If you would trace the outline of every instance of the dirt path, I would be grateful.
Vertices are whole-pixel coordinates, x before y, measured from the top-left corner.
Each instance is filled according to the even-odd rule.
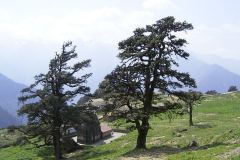
[[[228,159],[234,156],[236,156],[240,155],[240,147],[237,148],[232,150],[221,155],[220,155],[216,157],[222,160]]]
[[[137,157],[139,158],[127,157],[121,158],[118,160],[166,160],[166,157],[163,156],[163,157],[154,158],[150,157]]]

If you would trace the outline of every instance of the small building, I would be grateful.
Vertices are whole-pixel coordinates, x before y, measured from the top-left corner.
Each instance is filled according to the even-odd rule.
[[[77,136],[77,141],[80,143],[87,144],[91,144],[96,142],[101,139],[101,132],[100,127],[95,125],[84,124],[78,129]]]
[[[101,137],[102,139],[107,138],[112,136],[113,131],[110,127],[106,125],[102,125],[101,128]]]
[[[75,127],[76,129],[77,142],[83,144],[92,144],[96,142],[97,142],[102,139],[111,137],[113,132],[113,131],[109,126],[105,125],[100,125],[100,123],[96,114],[90,118],[92,118],[92,120],[90,121],[88,121],[80,124],[79,126]],[[73,131],[73,129],[69,130],[72,131]]]
[[[81,125],[76,127],[77,133],[77,141],[80,143],[87,144],[91,144],[96,142],[101,139],[101,131],[100,122],[98,120],[97,116],[95,115],[93,120],[88,122],[82,123]]]
[[[92,144],[99,141],[100,140],[106,138],[111,137],[113,132],[112,129],[108,126],[106,125],[102,125],[101,127],[99,119],[96,113],[92,112],[86,113],[79,111],[79,117],[82,117],[77,120],[76,119],[77,123],[75,122],[71,124],[64,128],[65,134],[64,136],[67,137],[76,137],[76,142],[83,144]],[[103,102],[99,100],[101,103]]]

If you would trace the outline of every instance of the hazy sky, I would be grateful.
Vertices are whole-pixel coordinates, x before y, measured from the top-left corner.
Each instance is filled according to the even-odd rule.
[[[240,60],[239,54],[240,48],[240,0],[110,0],[27,0],[0,0],[0,72],[17,81],[27,84],[32,83],[34,75],[47,70],[49,60],[53,57],[55,51],[58,51],[64,41],[72,40],[77,45],[80,57],[93,59],[92,67],[98,76],[103,77],[100,70],[109,71],[116,65],[117,60],[114,58],[117,54],[117,43],[131,35],[133,30],[137,27],[142,27],[148,24],[152,24],[157,20],[167,16],[175,16],[177,20],[181,21],[185,20],[193,24],[194,30],[187,33],[185,36],[189,42],[187,49],[201,57],[204,55],[216,55],[222,58]]]

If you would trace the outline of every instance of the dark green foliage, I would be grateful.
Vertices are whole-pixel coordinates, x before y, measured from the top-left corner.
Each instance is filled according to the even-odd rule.
[[[81,149],[81,148],[75,141],[74,142],[72,138],[66,137],[68,138],[63,138],[63,140],[62,147],[64,152],[66,153],[70,153],[75,151],[79,149]]]
[[[228,92],[231,92],[238,91],[237,86],[230,86],[228,90]]]
[[[18,128],[18,127],[14,125],[11,125],[7,127],[8,134],[9,133],[14,133]]]
[[[24,103],[22,108],[18,112],[19,115],[26,115],[28,119],[28,123],[26,127],[23,131],[24,132],[31,137],[36,137],[40,142],[44,141],[44,145],[54,145],[55,156],[56,160],[61,158],[61,148],[60,150],[61,143],[60,139],[61,139],[65,126],[75,122],[80,118],[79,115],[81,109],[87,109],[85,108],[76,108],[72,102],[74,98],[78,95],[83,94],[89,94],[90,88],[86,86],[87,79],[92,75],[90,74],[85,74],[79,78],[75,76],[79,71],[85,68],[90,66],[90,60],[85,60],[81,62],[76,63],[72,65],[71,60],[77,59],[77,54],[75,51],[76,46],[72,46],[72,42],[68,42],[63,44],[62,49],[60,54],[56,53],[55,57],[50,61],[48,73],[44,74],[40,74],[35,77],[35,83],[26,88],[21,91],[23,95],[19,97],[19,101]],[[34,100],[30,103],[25,103],[30,101],[28,100]]]
[[[179,66],[177,60],[181,58],[186,60],[190,55],[182,49],[187,43],[186,39],[178,38],[175,33],[176,33],[193,29],[193,27],[190,23],[184,22],[176,22],[174,17],[167,17],[158,21],[152,25],[148,25],[144,28],[137,28],[132,36],[125,40],[119,43],[120,52],[118,56],[122,63],[114,69],[110,74],[106,76],[104,81],[100,85],[101,91],[97,91],[104,95],[105,99],[110,100],[113,104],[111,113],[117,117],[127,118],[127,122],[134,123],[138,132],[137,148],[146,148],[146,137],[150,127],[149,120],[151,115],[165,112],[179,108],[180,106],[169,100],[164,102],[164,106],[153,106],[153,101],[158,97],[153,93],[157,91],[161,94],[175,95],[176,89],[187,87],[195,87],[195,82],[188,73],[182,73],[175,69]]]
[[[209,95],[215,95],[219,93],[215,90],[210,90],[205,93]]]
[[[20,136],[22,137],[18,137],[16,141],[15,145],[24,145],[28,143],[29,143],[29,141],[27,137],[25,136]]]
[[[93,94],[93,97],[96,98],[100,98],[104,96],[105,95],[102,95],[101,91],[98,87],[98,90],[97,88]]]
[[[77,103],[79,105],[83,105],[91,99],[91,97],[87,95],[86,95],[82,97],[81,97]]]

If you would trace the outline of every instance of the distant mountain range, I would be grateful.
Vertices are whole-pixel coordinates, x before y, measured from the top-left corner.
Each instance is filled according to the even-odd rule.
[[[7,125],[15,125],[20,124],[21,120],[21,118],[17,118],[17,113],[15,112],[19,109],[18,100],[19,95],[20,97],[20,92],[23,88],[27,87],[25,85],[18,83],[8,78],[2,74],[0,74],[0,127],[4,127]]]
[[[208,64],[194,58],[189,59],[191,60],[180,62],[180,70],[184,71],[189,72],[192,77],[196,80],[197,84],[197,90],[202,91],[200,92],[205,92],[209,90],[215,90],[220,93],[224,92],[228,92],[227,91],[231,85],[235,85],[236,86],[240,89],[240,75],[239,75],[228,70],[219,65],[213,64]]]

